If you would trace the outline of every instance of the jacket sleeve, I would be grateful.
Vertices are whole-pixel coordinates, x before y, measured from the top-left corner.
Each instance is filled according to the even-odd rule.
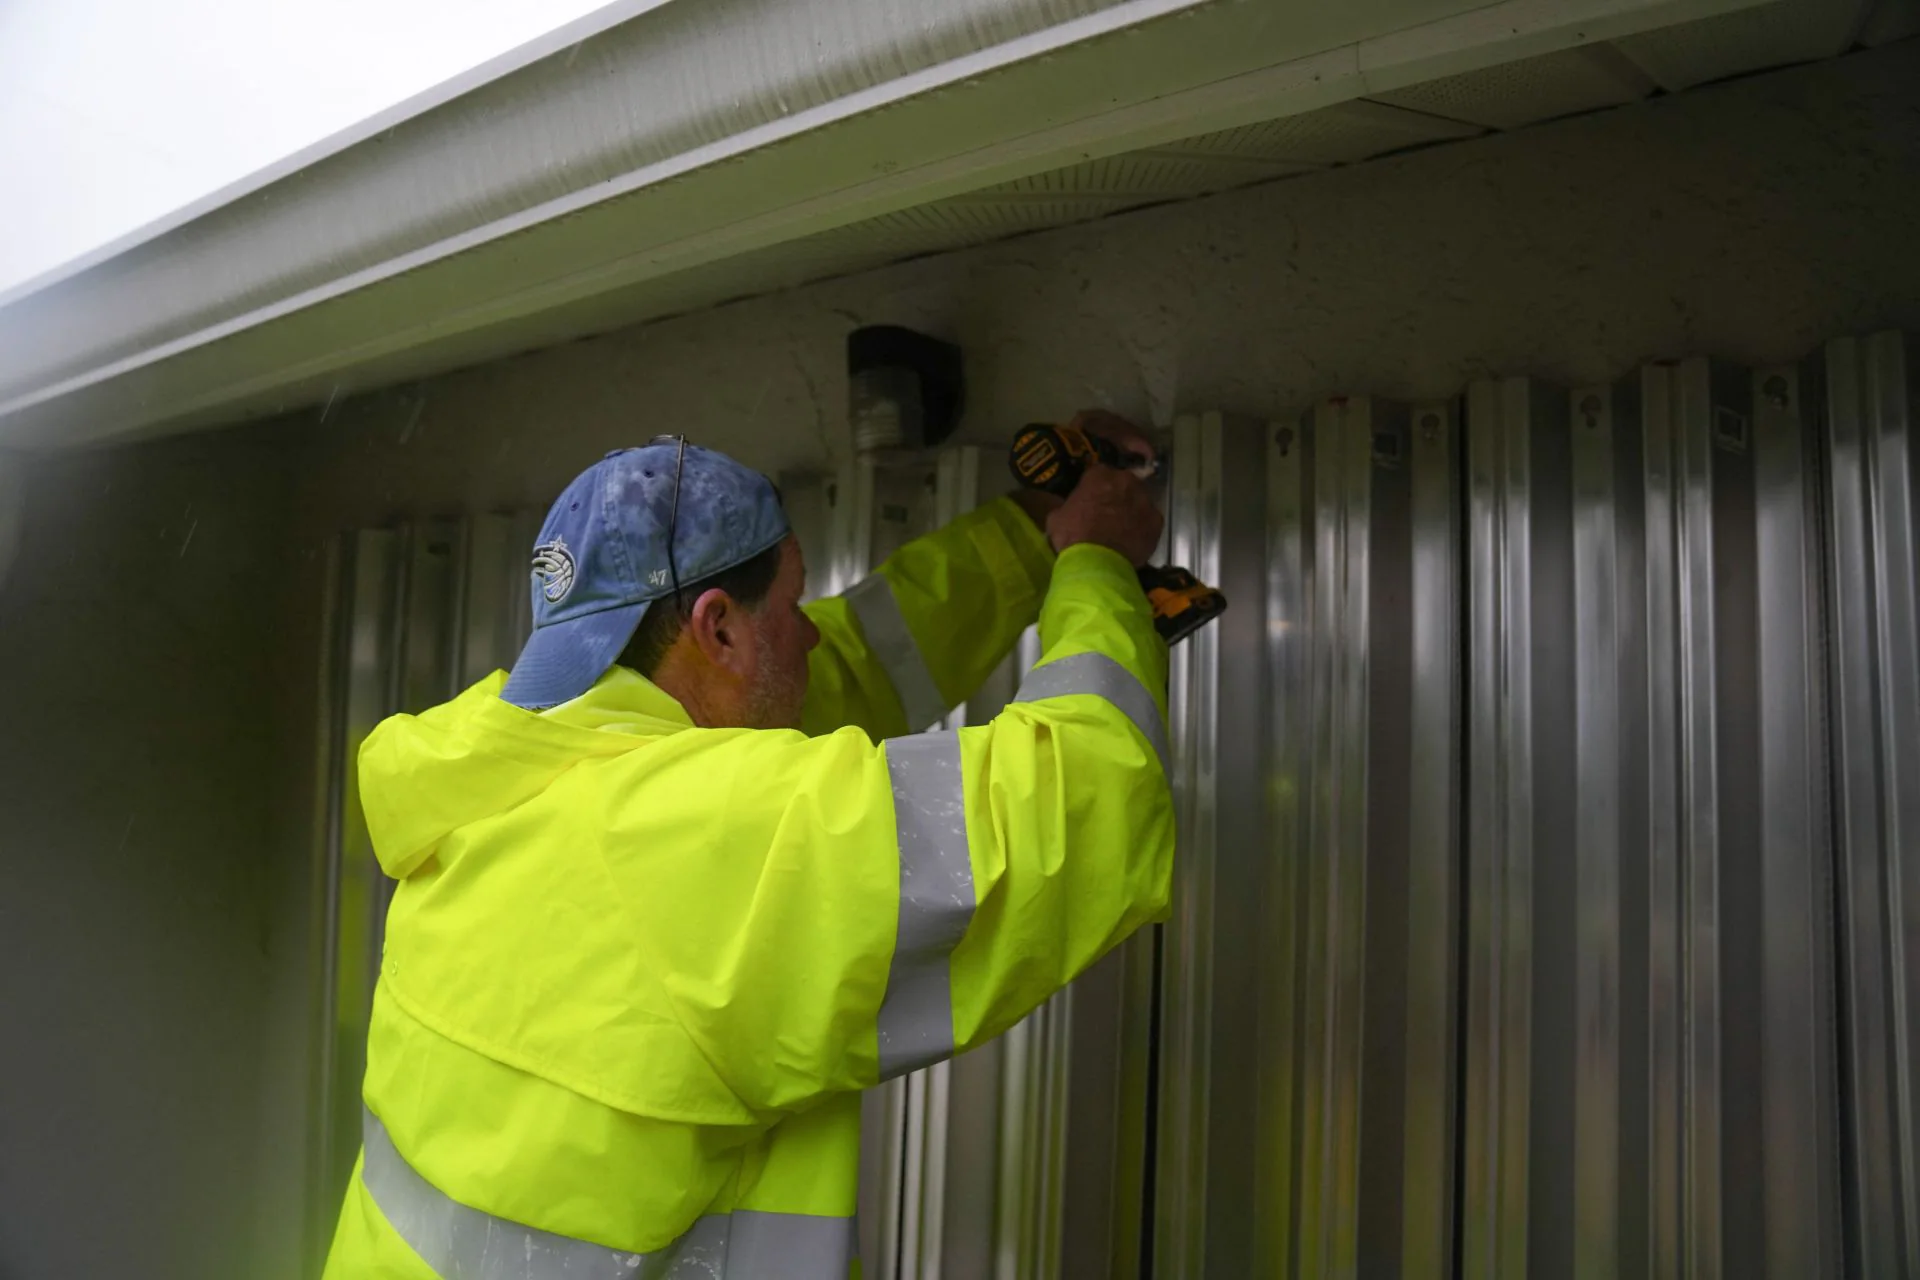
[[[673,1015],[742,1104],[759,1112],[788,1112],[950,1056],[1002,1032],[1167,905],[1174,838],[1163,702],[1167,656],[1130,566],[1110,550],[1079,546],[1060,556],[1040,620],[1044,654],[1015,701],[989,723],[874,742],[854,728],[811,739],[790,732],[689,731],[649,747],[649,786],[629,789],[635,811],[611,823],[631,836],[617,892],[637,915],[633,931],[642,964],[664,985]]]
[[[896,551],[875,573],[839,597],[815,602],[806,609],[823,637],[811,656],[809,692],[802,720],[806,733],[821,734],[852,725],[877,740],[923,730],[973,694],[1035,620],[1052,570],[1053,554],[1043,534],[1013,501],[1003,497]]]

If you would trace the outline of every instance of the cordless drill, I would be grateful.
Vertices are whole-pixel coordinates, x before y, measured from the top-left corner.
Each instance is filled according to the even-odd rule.
[[[1021,485],[1063,497],[1071,493],[1088,466],[1099,464],[1150,476],[1157,468],[1157,462],[1126,451],[1112,441],[1074,425],[1030,424],[1016,434],[1009,455],[1011,471]],[[1145,566],[1137,569],[1139,581],[1153,609],[1155,628],[1168,645],[1175,644],[1222,614],[1228,602],[1218,590],[1202,583],[1186,569],[1169,566]]]

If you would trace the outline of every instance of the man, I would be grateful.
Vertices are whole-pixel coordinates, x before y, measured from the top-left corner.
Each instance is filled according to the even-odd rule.
[[[1173,840],[1163,702],[1167,656],[1133,571],[1157,545],[1162,520],[1135,476],[1094,467],[1065,502],[1028,493],[994,502],[903,549],[847,596],[801,608],[805,567],[772,485],[726,457],[667,438],[602,459],[554,503],[533,556],[534,633],[513,669],[420,716],[394,716],[360,752],[361,798],[381,866],[397,880],[370,1030],[362,1157],[347,1194],[326,1272],[331,1279],[700,1277],[704,1280],[843,1280],[852,1265],[861,1089],[983,1043],[1016,1022],[1167,904]],[[1044,655],[1013,704],[988,724],[915,734],[974,691],[1038,616]],[[1082,417],[1139,453],[1151,450],[1110,414]]]

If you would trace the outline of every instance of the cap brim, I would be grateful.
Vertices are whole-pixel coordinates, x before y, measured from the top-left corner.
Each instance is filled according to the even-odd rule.
[[[503,700],[529,710],[538,710],[564,703],[585,693],[614,665],[652,601],[610,608],[535,629],[521,652],[500,695]]]

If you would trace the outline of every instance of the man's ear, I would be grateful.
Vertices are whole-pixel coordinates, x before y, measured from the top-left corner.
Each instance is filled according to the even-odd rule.
[[[748,642],[740,627],[741,609],[724,590],[713,588],[702,593],[694,602],[685,629],[708,662],[738,674],[744,674],[740,665],[747,656]]]

